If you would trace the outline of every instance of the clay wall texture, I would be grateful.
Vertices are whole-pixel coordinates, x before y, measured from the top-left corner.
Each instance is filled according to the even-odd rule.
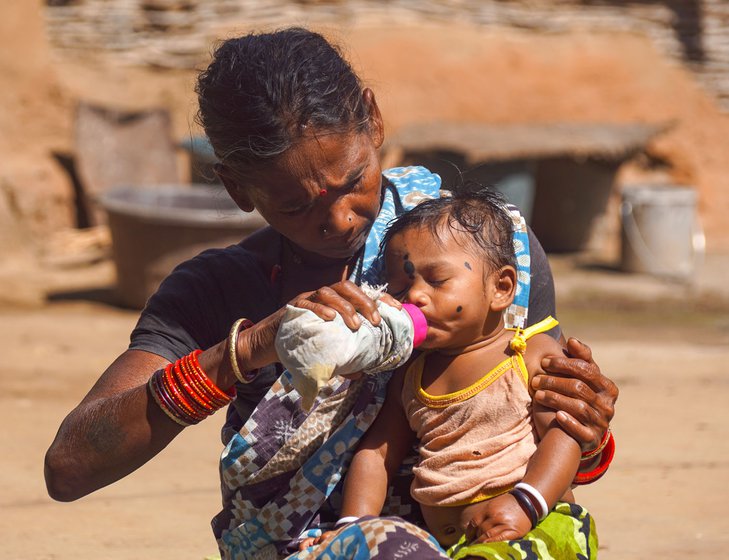
[[[150,65],[165,68],[193,68],[207,58],[210,44],[222,31],[238,25],[248,28],[270,28],[288,25],[293,21],[305,21],[318,25],[355,23],[414,24],[425,22],[459,22],[487,27],[510,27],[542,33],[562,33],[580,29],[603,31],[619,30],[648,35],[659,50],[678,63],[687,64],[706,88],[720,98],[724,107],[729,109],[729,3],[724,0],[421,0],[331,0],[327,1],[307,0],[114,0],[48,0],[46,12],[48,30],[52,46],[68,56],[84,58],[101,58],[129,65]]]

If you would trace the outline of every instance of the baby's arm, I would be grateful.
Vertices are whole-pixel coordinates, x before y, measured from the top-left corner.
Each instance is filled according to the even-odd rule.
[[[385,401],[375,420],[361,440],[346,475],[343,491],[343,502],[340,518],[358,518],[368,515],[379,515],[384,505],[390,479],[398,470],[415,440],[415,435],[410,428],[401,403],[401,395],[405,366],[395,371],[389,383]],[[299,544],[301,550],[328,540],[335,531],[329,531],[316,538],[307,538]]]
[[[543,504],[529,492],[517,490],[493,499],[486,503],[478,518],[472,521],[477,542],[488,542],[522,538],[532,527],[532,516],[543,517],[553,508],[558,500],[566,495],[571,498],[570,486],[579,466],[581,451],[579,443],[561,429],[555,418],[555,411],[534,403],[532,413],[539,439],[536,451],[529,461],[525,475],[521,482],[536,490],[543,498]],[[543,372],[541,366],[542,357],[562,354],[562,347],[548,335],[540,334],[529,339],[525,360],[530,378]],[[542,511],[546,503],[546,511]]]
[[[551,510],[559,499],[567,494],[571,496],[570,488],[580,463],[581,451],[579,443],[562,429],[556,419],[556,411],[533,402],[532,415],[539,438],[537,450],[530,460],[523,481],[540,491]],[[547,334],[538,334],[529,340],[525,360],[530,379],[537,375],[545,373],[540,364],[545,356],[563,355],[565,349]]]
[[[404,372],[404,368],[400,368],[394,374],[389,383],[386,399],[377,417],[362,439],[347,472],[343,492],[343,501],[341,517],[361,517],[365,515],[379,515],[384,505],[389,481],[397,471],[414,442],[415,436],[410,427],[404,412],[401,401],[401,395]]]

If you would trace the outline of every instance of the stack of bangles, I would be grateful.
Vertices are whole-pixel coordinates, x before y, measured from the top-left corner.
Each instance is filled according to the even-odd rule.
[[[550,510],[546,501],[539,490],[524,482],[518,482],[509,493],[514,497],[531,521],[531,528],[534,529],[540,521],[546,517]]]
[[[201,350],[197,349],[190,354],[179,359],[154,373],[148,381],[148,389],[157,404],[168,417],[179,425],[186,426],[196,424],[231,402],[235,396],[235,386],[227,392],[222,391],[207,375],[200,366],[198,359]]]
[[[582,453],[581,457],[580,466],[590,467],[598,455],[601,455],[598,464],[588,472],[578,472],[573,482],[576,485],[588,484],[597,480],[605,474],[614,456],[615,450],[615,445],[612,433],[608,428],[600,443],[595,449]],[[547,516],[550,510],[546,501],[539,490],[524,482],[518,482],[510,492],[530,519],[532,528],[536,527],[539,522]]]
[[[580,467],[572,484],[579,485],[583,485],[591,483],[597,480],[605,474],[613,459],[615,452],[615,444],[613,435],[609,427],[598,447],[589,451],[583,452],[581,456]],[[595,459],[600,454],[599,461],[593,466]],[[583,472],[583,468],[590,468],[591,470]]]

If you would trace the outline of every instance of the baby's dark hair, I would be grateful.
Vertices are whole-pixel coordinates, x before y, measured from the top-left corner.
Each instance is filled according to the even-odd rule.
[[[308,129],[320,132],[347,132],[351,130],[364,130],[369,124],[369,109],[363,101],[363,89],[359,79],[341,53],[320,34],[301,28],[289,28],[269,33],[252,34],[224,41],[214,52],[212,62],[199,76],[196,87],[199,104],[197,119],[204,129],[219,160],[241,174],[284,153]]]
[[[445,232],[451,232],[458,243],[475,256],[483,258],[488,270],[497,270],[506,265],[516,266],[513,242],[513,223],[505,206],[506,202],[502,195],[489,188],[473,182],[468,182],[455,188],[450,196],[444,196],[423,202],[399,217],[389,225],[381,244],[381,251],[385,250],[388,243],[395,235],[412,228],[427,228],[433,236],[435,243],[442,243],[442,237]]]

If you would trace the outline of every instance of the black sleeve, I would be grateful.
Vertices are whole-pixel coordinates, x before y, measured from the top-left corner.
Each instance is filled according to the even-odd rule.
[[[275,310],[275,299],[263,272],[257,262],[247,251],[236,245],[223,249],[211,249],[177,266],[148,301],[131,335],[129,348],[151,352],[173,361],[197,348],[207,349],[225,338],[232,323],[242,316],[257,322]]]
[[[529,305],[527,320],[527,326],[537,323],[549,316],[557,318],[556,309],[554,281],[549,263],[545,252],[532,230],[528,227],[531,278],[530,282]],[[546,333],[558,340],[561,334],[561,328],[558,326]]]
[[[198,348],[204,350],[225,339],[231,326],[238,318],[245,317],[256,323],[274,312],[277,306],[277,301],[267,277],[251,253],[237,245],[222,249],[211,249],[180,265],[164,280],[155,294],[150,297],[132,333],[129,348],[154,353],[172,362]],[[224,445],[237,432],[280,373],[276,363],[260,369],[255,380],[248,384],[236,384],[237,397],[229,408],[221,434]]]

